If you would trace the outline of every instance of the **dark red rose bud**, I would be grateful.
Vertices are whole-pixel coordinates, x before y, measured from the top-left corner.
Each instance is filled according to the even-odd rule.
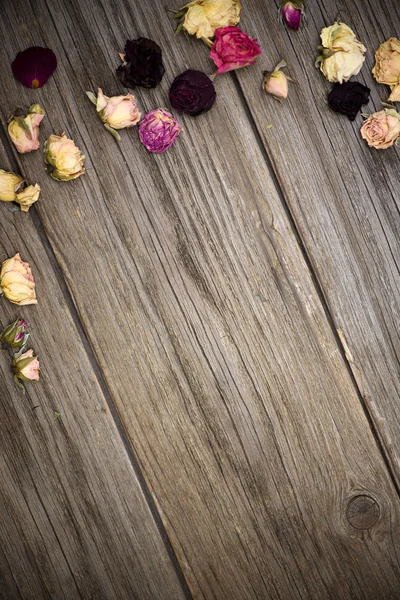
[[[172,106],[177,110],[193,116],[197,116],[210,110],[214,103],[216,98],[216,92],[212,80],[203,72],[189,69],[176,77],[171,86],[169,92],[169,98]]]
[[[57,59],[53,51],[49,48],[37,47],[35,46],[18,53],[12,64],[12,70],[15,77],[17,79],[27,87],[36,89],[44,85],[57,67]]]
[[[359,82],[348,81],[341,84],[335,83],[328,96],[328,104],[334,111],[348,116],[351,121],[355,121],[354,120],[363,105],[369,102],[370,89]]]
[[[123,64],[117,68],[117,74],[121,82],[125,87],[132,88],[139,86],[147,88],[154,88],[160,83],[163,77],[165,70],[162,59],[162,50],[155,41],[142,37],[135,40],[127,40],[125,45],[124,54],[120,55],[123,60]]]

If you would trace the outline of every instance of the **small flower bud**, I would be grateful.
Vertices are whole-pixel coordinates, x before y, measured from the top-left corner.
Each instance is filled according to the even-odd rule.
[[[37,304],[34,279],[28,263],[21,260],[18,252],[15,256],[4,261],[1,266],[0,275],[0,290],[10,302],[20,305]]]
[[[85,157],[81,153],[79,149],[75,144],[73,140],[69,139],[64,133],[60,136],[52,134],[44,144],[45,162],[54,168],[51,175],[55,180],[68,181],[74,179],[85,173],[84,161]]]
[[[26,321],[22,318],[18,318],[12,323],[6,327],[0,335],[0,340],[4,343],[8,344],[13,348],[22,348],[26,344],[29,337],[29,333]]]
[[[305,15],[304,2],[300,0],[284,0],[281,5],[279,11],[279,15],[282,21],[290,28],[296,31],[298,30],[301,24],[302,19]]]
[[[30,185],[21,191],[16,194],[15,202],[17,202],[20,206],[22,212],[28,212],[31,205],[36,202],[39,198],[40,193],[41,189],[39,183],[34,185]]]
[[[272,72],[263,72],[264,76],[263,85],[264,90],[272,95],[277,99],[286,99],[288,95],[288,81],[290,78],[285,75],[280,69],[286,66],[286,61],[281,61],[275,68]]]
[[[22,186],[24,181],[22,177],[13,173],[4,171],[5,170],[0,169],[0,200],[7,202],[15,201],[16,197],[16,193]]]
[[[22,154],[30,152],[39,148],[40,144],[38,140],[39,126],[45,114],[39,103],[31,106],[28,113],[25,117],[20,115],[16,115],[11,118],[8,125],[8,132],[10,137],[18,152]]]
[[[33,355],[33,350],[31,349],[26,352],[22,354],[18,353],[14,358],[13,363],[14,379],[18,386],[23,387],[19,381],[39,381],[39,376],[40,366],[39,362],[38,357]]]
[[[131,93],[124,96],[117,96],[109,97],[105,96],[100,88],[98,88],[97,98],[93,93],[87,92],[89,99],[96,105],[96,109],[100,119],[104,122],[106,129],[112,133],[117,140],[120,141],[120,136],[115,130],[134,126],[139,122],[141,114],[137,107],[135,98]]]

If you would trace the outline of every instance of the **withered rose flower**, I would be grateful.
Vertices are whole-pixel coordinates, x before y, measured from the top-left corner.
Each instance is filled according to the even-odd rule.
[[[210,57],[214,62],[217,67],[217,73],[222,73],[244,67],[254,64],[257,56],[261,54],[257,39],[253,39],[236,27],[225,27],[215,30],[215,40],[210,51]]]
[[[282,99],[286,99],[288,95],[288,81],[292,79],[280,70],[280,69],[287,66],[286,62],[283,59],[275,68],[272,72],[265,71],[263,74],[264,75],[263,84],[263,89],[268,93],[269,93],[279,100]]]
[[[378,83],[389,85],[391,89],[391,93],[388,99],[391,102],[400,102],[400,40],[396,38],[392,37],[379,46],[375,54],[375,65],[372,71],[373,74]]]
[[[23,387],[19,380],[32,382],[33,381],[38,381],[40,376],[40,364],[37,356],[34,356],[32,348],[31,349],[23,353],[16,354],[13,360],[14,379],[19,387]]]
[[[19,252],[15,256],[4,261],[1,266],[0,275],[0,287],[1,291],[10,302],[21,305],[37,304],[34,279],[30,267],[28,263],[21,260]]]
[[[24,184],[24,180],[22,177],[11,172],[7,172],[1,169],[0,170],[0,201],[11,202],[15,201],[16,194],[21,188]]]
[[[57,67],[57,60],[53,51],[48,48],[34,46],[18,53],[12,64],[12,70],[15,77],[17,79],[27,87],[36,89],[44,85]]]
[[[328,96],[328,104],[334,111],[345,115],[352,121],[353,121],[361,109],[362,105],[367,104],[369,101],[370,89],[359,82],[348,81],[341,84],[335,83]]]
[[[279,10],[279,15],[282,21],[290,28],[296,31],[298,30],[301,24],[303,18],[305,15],[304,1],[300,0],[283,0],[283,1]]]
[[[322,29],[321,36],[322,45],[318,47],[320,54],[316,61],[316,66],[319,66],[328,81],[341,83],[348,80],[352,76],[358,74],[364,62],[366,49],[364,45],[356,39],[354,32],[345,23],[334,23],[334,25]]]
[[[0,341],[9,345],[13,348],[22,348],[26,344],[30,334],[29,333],[27,324],[25,320],[21,318],[18,318],[4,329],[0,335]]]
[[[400,136],[400,114],[394,109],[385,109],[369,116],[361,127],[361,136],[367,141],[368,145],[377,149],[386,149],[393,145]]]
[[[84,161],[85,157],[81,153],[79,149],[75,144],[73,140],[69,139],[64,133],[60,136],[52,134],[44,144],[45,162],[53,168],[51,175],[55,180],[67,181],[75,179],[85,173]]]
[[[116,130],[135,126],[139,122],[141,114],[137,107],[135,97],[131,94],[109,97],[105,96],[100,88],[98,88],[97,98],[92,92],[86,92],[92,103],[96,105],[96,109],[99,116],[107,130],[120,142],[120,137]]]
[[[21,114],[16,114],[9,119],[8,132],[10,137],[18,152],[22,154],[36,150],[41,146],[38,139],[39,131],[39,125],[46,114],[39,104],[35,104],[30,107],[27,115]]]
[[[177,110],[193,116],[197,116],[210,110],[214,103],[216,98],[216,94],[213,82],[206,74],[200,71],[190,69],[177,76],[173,82],[169,91],[169,98],[172,106]]]
[[[160,83],[163,77],[165,70],[162,59],[162,51],[159,45],[155,41],[143,37],[133,40],[127,40],[125,45],[124,54],[120,55],[124,63],[117,68],[117,74],[122,84],[130,89],[139,86],[147,88],[154,88]]]
[[[197,38],[212,38],[216,29],[223,27],[236,25],[240,20],[241,0],[194,0],[180,9],[172,12],[174,12],[174,17],[180,21],[176,30],[178,32],[184,29],[191,35],[196,35]]]
[[[163,109],[156,109],[147,113],[139,126],[139,136],[141,141],[148,151],[154,153],[161,153],[167,150],[175,141],[178,135],[183,129],[180,125],[169,112]]]
[[[39,183],[34,185],[29,185],[24,189],[16,193],[15,202],[20,205],[21,211],[28,212],[31,205],[35,203],[39,198],[41,190]]]

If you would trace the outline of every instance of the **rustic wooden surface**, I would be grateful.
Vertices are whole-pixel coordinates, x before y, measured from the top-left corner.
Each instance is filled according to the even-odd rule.
[[[22,399],[9,379],[7,356],[2,355],[2,387],[7,387],[2,424],[5,470],[0,593],[7,598],[182,598],[190,592],[195,599],[397,599],[400,594],[399,501],[395,483],[397,458],[396,422],[395,301],[396,219],[372,169],[386,169],[385,188],[393,191],[397,156],[393,150],[378,158],[360,145],[357,131],[343,119],[329,115],[323,104],[327,87],[312,66],[318,30],[338,15],[347,22],[346,4],[332,5],[328,13],[311,1],[308,27],[296,36],[275,25],[275,6],[261,0],[243,6],[243,29],[259,37],[265,54],[255,68],[217,78],[218,101],[212,111],[196,119],[178,117],[186,129],[165,156],[149,155],[140,144],[136,130],[123,132],[120,147],[103,128],[84,92],[101,86],[109,96],[123,91],[114,73],[126,37],[150,36],[163,47],[167,73],[159,89],[134,91],[143,110],[167,105],[167,89],[174,76],[189,66],[212,73],[205,46],[193,39],[173,36],[173,26],[161,2],[35,2],[9,1],[1,25],[4,45],[0,62],[3,75],[2,122],[15,105],[39,101],[47,111],[40,138],[66,130],[87,156],[88,174],[73,183],[54,182],[44,171],[41,152],[19,157],[6,146],[4,167],[14,166],[28,179],[42,184],[42,198],[28,216],[13,212],[11,205],[1,205],[4,254],[20,249],[37,270],[39,306],[23,309],[35,325],[35,348],[43,358],[43,380]],[[52,79],[41,90],[29,91],[13,79],[9,67],[24,38],[24,47],[36,42],[52,47],[60,62]],[[258,94],[261,70],[281,60],[284,49],[297,78],[293,98],[283,107]],[[359,370],[354,378],[335,328],[341,329]],[[395,32],[372,27],[369,17],[362,32],[372,28],[370,47]],[[128,460],[138,461],[157,510],[144,504],[146,486]],[[61,348],[74,360],[73,374],[66,378]],[[379,230],[372,222],[372,210],[387,214]],[[4,323],[16,312],[3,300]],[[119,419],[129,438],[128,458]],[[20,444],[11,453],[11,431]],[[33,414],[28,399],[43,406]],[[67,416],[53,422],[54,409]],[[369,358],[365,369],[359,366],[364,353]],[[68,443],[62,428],[68,418]],[[326,130],[318,127],[322,111]],[[378,283],[390,270],[385,287]],[[328,151],[327,130],[334,150]]]

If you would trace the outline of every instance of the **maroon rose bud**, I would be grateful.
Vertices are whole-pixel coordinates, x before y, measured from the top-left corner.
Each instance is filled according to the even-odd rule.
[[[206,74],[201,71],[189,69],[176,77],[173,82],[169,91],[169,97],[172,107],[179,111],[193,116],[197,116],[210,110],[214,103],[216,98],[216,93],[213,82]]]
[[[29,337],[29,334],[27,324],[25,320],[21,318],[19,318],[9,325],[4,329],[0,336],[0,340],[4,343],[8,344],[13,348],[20,348],[26,344]]]
[[[287,26],[296,31],[298,30],[301,24],[302,19],[305,15],[304,1],[300,0],[284,0],[279,10],[279,15],[281,19]]]
[[[53,51],[48,48],[34,46],[18,53],[12,64],[12,70],[15,77],[17,79],[27,87],[36,89],[44,85],[57,67],[57,59]]]
[[[117,74],[121,82],[125,87],[132,88],[139,86],[147,88],[154,88],[160,83],[163,77],[165,70],[162,59],[162,51],[158,44],[152,40],[147,38],[142,37],[135,40],[127,40],[124,51],[120,56],[123,62],[117,69]]]

